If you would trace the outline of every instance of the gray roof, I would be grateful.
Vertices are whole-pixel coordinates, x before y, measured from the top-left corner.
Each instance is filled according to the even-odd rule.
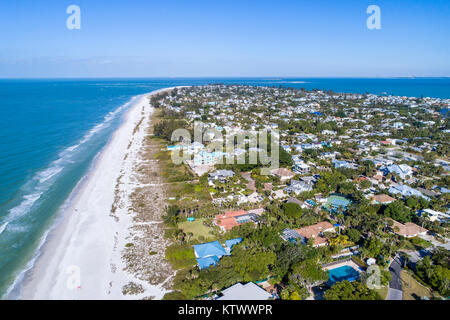
[[[291,240],[289,239],[294,239],[301,238],[300,234],[296,231],[292,229],[284,229],[282,232],[282,238],[286,241]]]
[[[244,285],[238,283],[222,291],[223,296],[216,299],[218,300],[266,300],[271,299],[272,295],[263,289],[252,282],[250,282]]]
[[[234,176],[234,172],[231,170],[216,170],[216,171],[209,174],[209,176],[214,177],[230,177]]]

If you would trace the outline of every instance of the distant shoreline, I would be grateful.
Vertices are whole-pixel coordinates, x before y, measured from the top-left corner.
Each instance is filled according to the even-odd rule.
[[[268,76],[264,77],[110,77],[88,78],[84,77],[74,78],[8,78],[0,79],[1,83],[22,83],[33,82],[38,83],[53,82],[57,83],[72,82],[78,81],[83,83],[111,81],[111,83],[123,81],[150,82],[154,81],[168,82],[168,87],[179,86],[194,86],[221,83],[228,85],[272,86],[277,85],[287,86],[296,89],[304,88],[308,90],[317,89],[325,91],[331,91],[339,93],[357,93],[362,94],[367,93],[379,95],[384,93],[395,96],[420,97],[425,97],[445,99],[450,99],[450,77],[416,77],[412,76],[396,77],[293,77]]]

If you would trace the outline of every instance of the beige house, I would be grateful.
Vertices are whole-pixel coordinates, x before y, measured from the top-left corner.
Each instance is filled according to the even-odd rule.
[[[409,222],[403,224],[399,222],[395,221],[392,227],[391,228],[395,234],[405,237],[410,238],[415,237],[421,235],[425,235],[429,231],[413,223]]]
[[[381,195],[374,195],[372,198],[372,202],[375,204],[388,204],[396,200],[396,199],[388,195],[384,194],[379,194]]]
[[[275,169],[271,170],[271,174],[279,177],[281,181],[292,179],[295,175],[295,173],[288,169],[284,168],[277,168],[279,169]]]
[[[312,238],[314,239],[314,243],[313,245],[314,247],[318,247],[327,245],[327,239],[323,237],[323,233],[328,232],[335,232],[335,230],[334,226],[330,223],[326,221],[323,221],[316,224],[298,229],[295,230],[301,237],[307,241],[308,240]]]

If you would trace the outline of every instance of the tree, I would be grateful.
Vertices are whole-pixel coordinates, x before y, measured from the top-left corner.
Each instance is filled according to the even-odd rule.
[[[344,175],[339,172],[335,171],[336,172],[325,172],[321,173],[321,178],[317,181],[316,185],[316,189],[320,192],[327,194],[327,193],[336,191],[339,184],[345,182],[346,178]]]
[[[293,165],[293,161],[291,155],[286,151],[283,148],[279,147],[279,162],[280,166],[285,167],[289,167]]]
[[[293,282],[301,286],[306,288],[310,293],[312,288],[328,280],[328,272],[322,270],[321,266],[315,261],[311,259],[309,260],[305,260],[293,266],[289,279]]]
[[[367,255],[374,258],[378,258],[381,252],[382,248],[382,244],[380,240],[375,237],[373,237],[371,238],[366,240],[365,245],[364,243],[364,248],[366,251]]]
[[[441,295],[446,296],[450,296],[450,270],[448,267],[448,253],[446,259],[442,260],[441,253],[438,253],[438,255],[433,255],[433,259],[427,256],[416,264],[416,273],[422,280],[428,284],[434,289],[438,291]],[[443,263],[444,265],[438,264]]]
[[[416,210],[417,209],[419,204],[416,198],[414,197],[409,197],[406,201],[406,205],[412,209]]]
[[[402,201],[398,200],[389,204],[384,210],[384,215],[393,219],[404,223],[405,222],[410,222],[411,220],[411,212],[409,208],[404,205]]]
[[[180,209],[177,205],[169,205],[166,209],[166,213],[163,217],[164,222],[169,225],[174,225],[176,224],[178,215],[179,215]]]
[[[329,289],[325,292],[324,297],[327,300],[381,300],[381,298],[377,292],[370,289],[363,284],[357,281],[351,282],[345,280],[335,284]]]
[[[313,249],[307,246],[301,246],[289,244],[277,253],[277,260],[273,268],[273,272],[280,280],[286,275],[293,265],[298,263],[306,258],[310,253]]]
[[[233,256],[232,260],[233,264],[233,268],[243,281],[249,282],[250,281],[257,281],[262,279],[266,277],[269,273],[269,266],[274,264],[276,260],[276,256],[274,252],[270,251],[266,252],[261,250],[257,248],[245,249],[240,246],[240,247],[233,248]],[[222,264],[226,263],[225,258],[221,261],[221,265]]]
[[[357,243],[361,238],[361,234],[358,230],[353,228],[349,228],[348,230],[347,228],[346,234],[352,242],[353,242]]]
[[[363,180],[362,182],[361,180],[360,186],[362,189],[366,189],[371,187],[372,185],[372,183],[368,180]]]
[[[309,293],[307,289],[298,285],[299,284],[291,283],[281,290],[281,299],[284,300],[303,300],[309,297]]]
[[[282,206],[283,214],[288,217],[292,218],[296,218],[301,216],[302,214],[302,209],[299,204],[295,203],[293,203],[287,202],[289,203],[284,203]]]

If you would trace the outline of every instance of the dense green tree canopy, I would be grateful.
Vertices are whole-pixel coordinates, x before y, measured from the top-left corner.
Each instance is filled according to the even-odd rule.
[[[330,289],[325,292],[324,297],[327,300],[381,300],[381,298],[377,292],[372,290],[368,288],[363,284],[356,281],[352,282],[346,281],[339,282],[333,285]]]
[[[405,206],[403,202],[399,200],[397,200],[387,205],[387,206],[384,210],[384,215],[393,219],[404,223],[405,222],[410,222],[412,217],[411,212],[409,208]]]

